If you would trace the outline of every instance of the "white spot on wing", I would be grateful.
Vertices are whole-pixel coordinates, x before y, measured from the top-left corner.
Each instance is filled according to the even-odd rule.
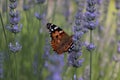
[[[59,31],[59,33],[63,33],[63,31]]]
[[[54,29],[51,29],[51,31],[54,31]]]
[[[54,31],[55,30],[59,27],[54,27]]]

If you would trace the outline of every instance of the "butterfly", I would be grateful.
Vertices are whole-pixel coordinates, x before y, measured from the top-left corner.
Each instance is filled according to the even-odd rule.
[[[62,54],[62,53],[71,51],[71,50],[73,43],[72,36],[70,36],[59,27],[56,25],[51,23],[47,23],[47,25],[46,25],[48,30],[49,30],[50,35],[51,39],[51,45],[54,51],[58,53],[56,54]]]

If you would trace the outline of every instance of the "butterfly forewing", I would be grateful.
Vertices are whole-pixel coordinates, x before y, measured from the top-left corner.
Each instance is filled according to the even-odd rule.
[[[68,51],[68,50],[73,43],[72,38],[72,36],[70,36],[63,31],[62,29],[51,23],[48,23],[47,25],[47,29],[48,28],[52,39],[51,40],[51,45],[54,51],[55,51],[59,54],[61,54]]]

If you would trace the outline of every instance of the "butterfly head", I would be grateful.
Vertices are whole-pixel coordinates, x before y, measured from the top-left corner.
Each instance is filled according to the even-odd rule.
[[[56,31],[61,31],[62,29],[51,23],[47,23],[47,30],[48,28],[50,33],[54,33]]]

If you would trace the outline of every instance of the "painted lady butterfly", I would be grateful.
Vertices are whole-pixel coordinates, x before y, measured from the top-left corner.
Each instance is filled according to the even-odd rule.
[[[47,23],[47,30],[48,28],[50,33],[51,39],[51,45],[53,49],[53,50],[57,52],[57,54],[61,54],[65,52],[69,52],[70,51],[72,47],[71,47],[73,43],[72,36],[70,36],[62,30],[62,29],[51,23]]]

